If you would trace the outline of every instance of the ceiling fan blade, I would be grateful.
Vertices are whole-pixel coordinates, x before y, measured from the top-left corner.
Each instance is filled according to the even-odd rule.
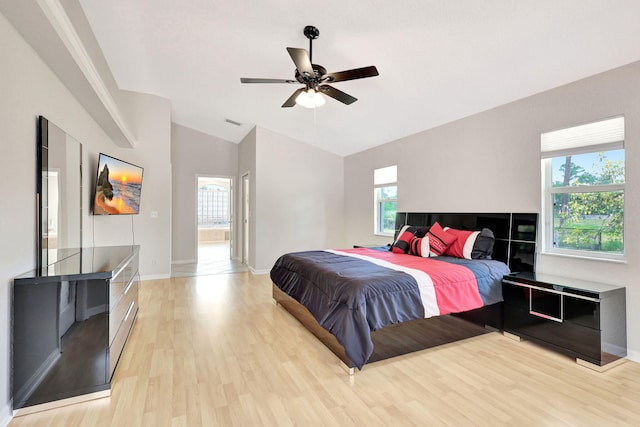
[[[249,78],[243,77],[240,79],[242,84],[243,83],[300,83],[295,80],[285,79],[281,79],[259,78]]]
[[[347,105],[349,105],[358,100],[356,98],[351,96],[346,93],[332,87],[328,85],[322,85],[318,88],[320,92],[337,100]]]
[[[303,87],[296,90],[285,102],[282,106],[283,108],[288,107],[292,107],[296,105],[296,97],[307,88]]]
[[[375,66],[369,66],[360,68],[348,70],[332,73],[327,73],[322,76],[321,80],[329,82],[337,82],[357,79],[378,76],[379,74]]]
[[[299,73],[304,76],[311,77],[315,75],[308,53],[305,49],[297,48],[287,47],[287,51],[288,51]]]

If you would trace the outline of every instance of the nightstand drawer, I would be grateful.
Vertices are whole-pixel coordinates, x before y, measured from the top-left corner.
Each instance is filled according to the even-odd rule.
[[[558,322],[562,322],[564,320],[563,311],[564,295],[557,293],[553,293],[542,290],[529,288],[529,314]]]
[[[527,311],[532,315],[560,322],[570,322],[594,329],[600,329],[600,317],[599,300],[591,297],[570,294],[560,291],[544,289],[529,285],[505,281],[503,285],[503,298],[511,307]]]
[[[564,317],[565,321],[574,323],[598,330],[600,329],[600,305],[598,302],[575,298],[567,297],[564,302]]]
[[[601,347],[601,334],[599,330],[587,327],[570,322],[561,322],[532,315],[527,311],[515,309],[508,305],[504,305],[504,331],[529,339],[535,339],[555,346],[574,357],[578,356],[595,364],[601,357],[600,351]]]

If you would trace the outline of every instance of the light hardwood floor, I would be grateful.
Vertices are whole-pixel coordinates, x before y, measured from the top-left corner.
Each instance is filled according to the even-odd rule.
[[[229,241],[223,242],[206,242],[198,245],[198,257],[197,262],[182,264],[173,264],[171,270],[171,277],[182,277],[202,275],[225,274],[244,272],[248,271],[247,266],[238,261],[231,259],[230,254]]]
[[[233,274],[175,278],[142,282],[140,290],[140,313],[115,375],[111,397],[16,418],[11,421],[10,427],[39,426],[320,426],[439,426],[443,425],[462,426],[585,426],[640,425],[640,364],[627,362],[605,373],[598,373],[577,365],[572,360],[527,342],[517,342],[494,333],[369,365],[351,378],[342,370],[335,357],[283,309],[272,302],[270,277],[237,272]]]

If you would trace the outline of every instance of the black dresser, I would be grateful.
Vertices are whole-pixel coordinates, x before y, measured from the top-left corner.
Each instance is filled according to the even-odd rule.
[[[527,273],[505,275],[503,281],[504,313],[504,334],[516,338],[525,338],[573,357],[580,364],[600,371],[613,366],[627,355],[626,332],[626,300],[624,287],[591,282],[543,274]]]
[[[81,401],[110,395],[111,379],[138,311],[139,261],[139,246],[114,246],[61,251],[55,254],[59,260],[44,268],[21,276],[14,279],[12,306],[12,391],[14,415],[21,415]]]

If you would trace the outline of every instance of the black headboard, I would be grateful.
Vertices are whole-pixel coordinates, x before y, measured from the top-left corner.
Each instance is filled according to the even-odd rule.
[[[535,271],[535,261],[538,217],[538,213],[417,213],[397,212],[396,217],[396,234],[401,227],[406,224],[417,226],[427,226],[439,222],[441,226],[467,230],[480,230],[485,227],[491,229],[496,237],[492,258],[506,263],[510,268],[512,272]]]

